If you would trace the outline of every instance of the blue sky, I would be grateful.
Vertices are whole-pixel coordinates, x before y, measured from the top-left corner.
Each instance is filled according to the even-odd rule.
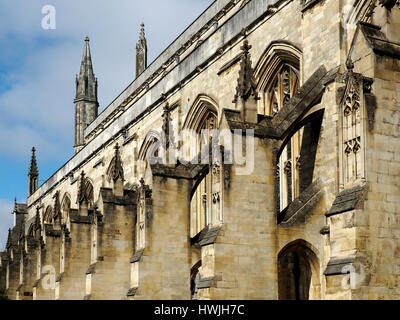
[[[8,228],[13,225],[12,209],[15,196],[18,202],[26,202],[27,184],[27,174],[32,146],[36,146],[39,171],[39,184],[43,182],[73,155],[74,128],[73,128],[75,76],[78,72],[83,51],[84,37],[89,35],[95,75],[99,81],[99,92],[100,112],[134,79],[135,62],[135,45],[138,39],[140,24],[144,20],[148,45],[150,63],[198,16],[211,4],[214,0],[119,0],[115,1],[99,0],[12,0],[2,0],[0,4],[0,213],[0,251],[4,249]],[[53,5],[56,10],[56,30],[46,30],[42,29],[42,8],[46,5]]]

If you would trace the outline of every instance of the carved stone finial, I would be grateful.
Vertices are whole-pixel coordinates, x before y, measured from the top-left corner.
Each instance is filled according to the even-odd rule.
[[[136,45],[136,77],[138,77],[147,67],[147,41],[145,35],[144,23],[142,21],[141,25],[139,39],[138,43]]]
[[[54,217],[55,219],[59,217],[61,217],[61,212],[60,195],[60,191],[56,191],[54,195],[53,194],[54,204]]]
[[[37,190],[38,186],[38,175],[39,175],[35,153],[36,151],[35,147],[32,147],[32,152],[30,164],[28,175],[28,193],[29,197],[31,195]]]
[[[78,192],[78,202],[81,203],[85,200],[85,174],[83,170],[80,175],[80,180]]]
[[[252,66],[251,57],[249,50],[253,47],[249,45],[248,40],[245,40],[241,48],[242,52],[240,66],[238,81],[235,97],[233,103],[237,102],[240,97],[246,101],[251,96],[253,96],[255,100],[259,99],[253,75],[253,70]]]
[[[120,155],[120,148],[118,143],[117,143],[114,148],[115,150],[115,154],[113,158],[110,163],[109,167],[107,171],[107,175],[110,182],[112,180],[115,181],[119,179],[120,179],[124,182],[124,173],[121,156]]]
[[[11,248],[12,242],[11,231],[10,227],[8,231],[8,236],[6,246],[7,250],[10,246]]]
[[[172,136],[171,129],[171,116],[170,111],[171,111],[168,101],[163,108],[163,114],[162,116],[163,120],[162,131],[164,135],[166,149],[168,149],[171,143],[171,134]]]

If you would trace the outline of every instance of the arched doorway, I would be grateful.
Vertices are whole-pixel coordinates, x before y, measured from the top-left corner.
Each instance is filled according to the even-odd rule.
[[[296,240],[285,247],[278,256],[278,288],[279,300],[312,300],[320,298],[319,266],[317,257],[307,242],[303,240]]]

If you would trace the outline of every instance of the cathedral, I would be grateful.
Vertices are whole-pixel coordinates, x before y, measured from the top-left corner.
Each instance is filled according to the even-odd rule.
[[[38,182],[40,165],[35,159],[40,150],[32,149],[27,185],[28,195],[26,202],[13,205],[14,226],[10,227],[6,246],[0,253],[0,293],[13,300],[353,300],[400,299],[400,0],[215,0],[151,65],[147,64],[147,43],[143,24],[136,47],[136,79],[99,114],[98,80],[95,76],[89,37],[85,38],[80,71],[76,79],[74,156],[39,187]]]

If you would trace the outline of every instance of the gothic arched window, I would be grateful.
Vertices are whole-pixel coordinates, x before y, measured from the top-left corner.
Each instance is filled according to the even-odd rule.
[[[297,91],[299,87],[299,82],[298,71],[289,65],[288,64],[284,64],[277,73],[273,79],[265,89],[263,93],[264,97],[263,102],[264,108],[263,113],[264,115],[273,116],[277,113],[287,104]]]
[[[309,120],[305,119],[305,125],[296,131],[287,141],[283,147],[277,163],[277,177],[278,211],[282,211],[305,190],[312,184],[314,177],[314,168],[321,128],[322,120],[322,113],[320,111],[311,114]]]
[[[69,212],[71,205],[71,201],[69,197],[70,196],[65,195],[62,204],[61,212],[62,216],[62,223],[66,223]]]
[[[296,93],[300,85],[301,55],[301,51],[292,44],[285,40],[272,42],[260,58],[254,70],[254,77],[257,83],[257,89],[260,94],[260,99],[258,103],[258,113],[264,115],[272,117],[282,109]]]
[[[204,177],[198,185],[192,197],[190,206],[191,216],[191,238],[197,234],[209,224],[212,222],[211,212],[212,194],[212,173],[210,172],[204,176]],[[212,136],[211,130],[216,129],[217,115],[211,108],[204,116],[200,124],[196,130],[198,137],[197,139],[198,143],[198,153],[200,153],[202,148],[206,146],[211,142]]]
[[[53,215],[53,211],[51,207],[52,206],[48,206],[45,212],[44,217],[44,223],[48,223],[48,224],[52,223]]]

